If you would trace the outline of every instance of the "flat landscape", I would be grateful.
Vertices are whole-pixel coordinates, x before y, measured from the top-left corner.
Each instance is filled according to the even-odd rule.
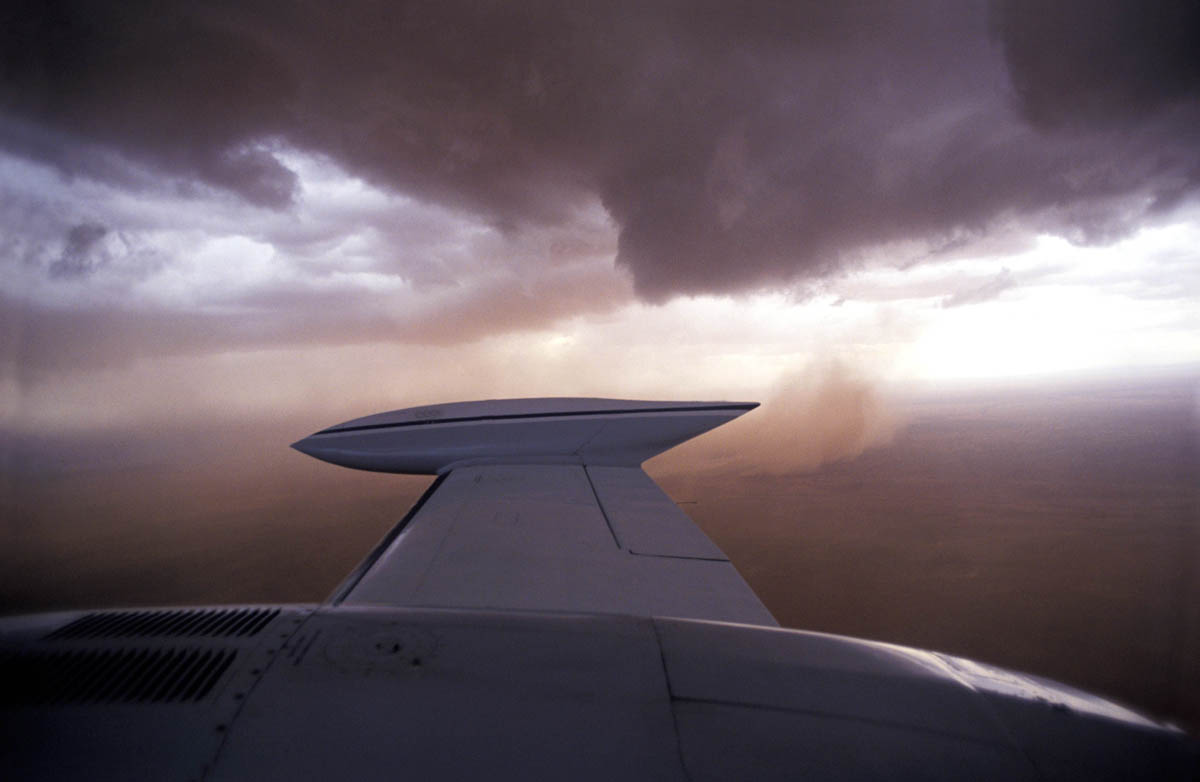
[[[1195,730],[1200,723],[1200,499],[1196,384],[1131,381],[1049,391],[1032,389],[915,396],[895,403],[904,422],[890,443],[804,473],[746,473],[733,467],[689,469],[687,453],[652,460],[647,469],[725,551],[784,625],[937,649],[1059,679],[1100,692]],[[7,613],[82,606],[321,600],[419,495],[429,479],[349,472],[318,463],[284,447],[327,420],[65,437],[9,437],[5,452],[0,559],[0,610]]]

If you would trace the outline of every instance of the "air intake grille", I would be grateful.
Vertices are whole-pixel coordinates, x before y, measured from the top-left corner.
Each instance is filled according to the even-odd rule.
[[[48,634],[44,640],[59,640],[85,638],[149,637],[177,636],[212,637],[254,636],[280,612],[278,608],[248,608],[243,609],[168,610],[90,613]]]
[[[9,705],[25,705],[84,702],[180,702],[201,700],[209,693],[236,656],[236,651],[221,649],[124,649],[81,650],[54,652],[24,652],[0,656],[0,700]]]

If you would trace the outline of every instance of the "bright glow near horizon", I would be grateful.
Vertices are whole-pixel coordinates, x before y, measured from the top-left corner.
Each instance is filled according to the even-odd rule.
[[[898,374],[916,380],[969,380],[1044,377],[1079,371],[1099,371],[1188,364],[1200,361],[1200,290],[1186,286],[1196,282],[1174,272],[1183,255],[1194,264],[1200,232],[1194,222],[1144,229],[1123,241],[1107,247],[1075,247],[1056,237],[1040,237],[1035,249],[1016,257],[990,260],[991,267],[1002,265],[1013,284],[989,300],[955,307],[926,306],[921,331],[898,359]]]

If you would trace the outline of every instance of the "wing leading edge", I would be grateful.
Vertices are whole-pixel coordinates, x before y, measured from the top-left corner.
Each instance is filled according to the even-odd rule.
[[[437,483],[332,598],[335,603],[419,607],[558,611],[680,617],[766,625],[777,623],[726,557],[638,466],[647,458],[754,408],[752,403],[653,403],[618,400],[506,400],[397,411],[340,424],[295,444],[295,448],[318,458],[362,469],[440,474]]]

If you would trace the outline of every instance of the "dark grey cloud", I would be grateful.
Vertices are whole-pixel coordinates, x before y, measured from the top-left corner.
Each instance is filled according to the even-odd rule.
[[[1095,123],[1123,125],[1168,106],[1200,97],[1200,4],[1185,1],[1117,2],[1110,0],[1047,3],[1036,0],[1005,0],[994,4],[994,31],[1003,46],[1011,75],[1025,115],[1044,126],[1076,126]]]
[[[95,223],[82,223],[72,226],[66,233],[65,245],[59,257],[49,265],[48,272],[51,278],[67,278],[84,276],[94,271],[96,267],[104,261],[103,256],[96,252],[98,243],[109,233],[105,226]]]
[[[83,148],[117,153],[179,179],[229,189],[254,204],[284,209],[296,199],[297,179],[276,154],[282,145],[322,153],[371,182],[478,215],[502,229],[568,224],[575,208],[598,197],[619,227],[618,262],[632,271],[639,294],[654,299],[680,292],[736,290],[828,273],[881,243],[920,238],[934,247],[987,235],[998,216],[1085,242],[1107,242],[1133,228],[1147,213],[1166,210],[1195,195],[1200,182],[1196,11],[1191,2],[1111,3],[947,2],[674,2],[602,3],[398,2],[177,4],[135,1],[118,3],[14,2],[0,12],[1,142],[10,149],[92,177],[103,168]]]

